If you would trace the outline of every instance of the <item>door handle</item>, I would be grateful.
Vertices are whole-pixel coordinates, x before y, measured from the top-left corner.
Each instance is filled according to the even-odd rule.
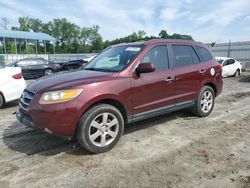
[[[173,78],[171,77],[169,77],[165,79],[165,81],[171,83],[173,80]]]
[[[201,69],[199,72],[199,73],[204,74],[206,73],[206,70],[205,69]]]

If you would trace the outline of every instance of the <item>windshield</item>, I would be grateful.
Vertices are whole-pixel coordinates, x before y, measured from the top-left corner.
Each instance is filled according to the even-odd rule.
[[[127,65],[131,63],[138,53],[142,50],[143,46],[144,45],[125,45],[127,46],[122,46],[112,47],[106,50],[99,55],[86,65],[84,69],[87,70],[99,71],[108,72],[118,72],[124,69]]]
[[[217,59],[217,62],[220,64],[222,64],[224,60],[220,59]]]

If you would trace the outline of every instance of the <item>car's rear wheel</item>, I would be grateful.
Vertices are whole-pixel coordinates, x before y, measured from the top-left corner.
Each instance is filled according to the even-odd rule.
[[[52,69],[48,69],[44,70],[44,75],[47,76],[45,75],[50,75],[54,73]]]
[[[234,74],[234,77],[239,77],[240,75],[240,70],[238,68]]]
[[[116,144],[122,135],[123,134],[124,124],[123,116],[119,110],[113,106],[108,104],[101,104],[93,107],[84,114],[81,118],[78,124],[77,134],[77,139],[81,145],[83,147],[87,150],[92,153],[100,153],[105,152],[113,148]]]
[[[200,91],[198,97],[198,98],[195,104],[192,109],[192,112],[196,115],[200,117],[204,117],[209,115],[212,111],[214,106],[215,98],[215,94],[213,88],[212,88],[209,86],[204,86]]]
[[[0,94],[0,108],[2,108],[4,106],[5,102],[4,98],[2,94]]]

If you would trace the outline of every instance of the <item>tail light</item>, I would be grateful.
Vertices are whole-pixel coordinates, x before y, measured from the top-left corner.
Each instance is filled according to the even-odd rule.
[[[21,79],[23,77],[21,73],[19,73],[14,75],[13,74],[12,78],[17,79]]]

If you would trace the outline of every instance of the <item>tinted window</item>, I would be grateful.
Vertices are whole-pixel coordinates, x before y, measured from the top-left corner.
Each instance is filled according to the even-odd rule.
[[[230,65],[235,63],[235,60],[231,59],[227,59],[229,60],[225,60],[225,63],[224,61],[223,66]]]
[[[16,64],[19,66],[27,66],[31,65],[31,61],[27,60],[24,60],[20,61]]]
[[[199,63],[200,61],[200,60],[193,48],[191,48],[191,51],[194,63]]]
[[[217,61],[220,65],[221,64],[225,61],[222,59],[217,59]]]
[[[153,48],[149,51],[148,51],[140,61],[140,63],[150,63],[154,64],[156,72],[157,71],[159,71],[163,70],[168,69],[168,59],[167,50],[165,46],[158,46]]]
[[[230,64],[234,64],[235,62],[235,60],[234,59],[230,59]]]
[[[199,62],[199,60],[197,56],[193,50],[194,49],[190,46],[180,45],[174,45],[172,46],[174,55],[175,63],[175,67],[180,67],[192,65]]]
[[[195,46],[195,48],[199,56],[203,62],[208,61],[212,59],[212,56],[208,50],[202,47]]]

